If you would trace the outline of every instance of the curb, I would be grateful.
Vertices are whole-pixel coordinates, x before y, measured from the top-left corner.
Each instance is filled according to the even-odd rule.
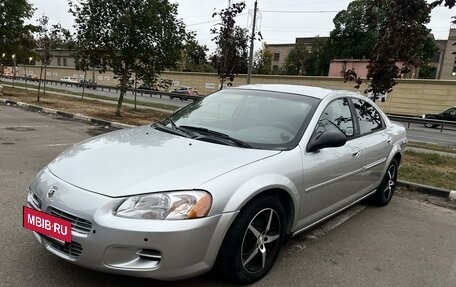
[[[1,98],[0,99],[0,103],[9,106],[15,106],[19,107],[28,111],[39,112],[61,116],[70,119],[78,120],[82,122],[97,126],[113,127],[120,129],[126,128],[135,127],[134,125],[125,124],[121,123],[108,121],[92,117],[87,116],[79,113],[75,114],[53,109],[38,106],[21,102],[18,102]]]
[[[418,192],[433,196],[445,198],[451,200],[456,200],[456,191],[449,190],[430,186],[420,184],[416,183],[398,180],[398,186],[406,187],[407,189]]]

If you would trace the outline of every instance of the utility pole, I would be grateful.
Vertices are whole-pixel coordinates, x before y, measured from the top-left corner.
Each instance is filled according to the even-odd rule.
[[[258,5],[257,0],[256,0],[254,4],[254,9],[253,24],[251,37],[250,42],[250,51],[249,58],[248,69],[247,84],[250,84],[251,82],[251,77],[253,62],[254,45],[255,37],[256,20],[257,12],[257,7]]]

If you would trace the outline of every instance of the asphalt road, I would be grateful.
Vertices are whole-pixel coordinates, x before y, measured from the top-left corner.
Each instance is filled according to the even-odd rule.
[[[386,208],[357,205],[318,228],[290,240],[284,247],[277,263],[268,276],[253,286],[425,286],[456,286],[456,211],[396,196]],[[72,121],[64,120],[51,116],[0,105],[0,182],[1,186],[0,217],[1,238],[0,243],[0,286],[209,286],[230,286],[214,273],[209,273],[200,277],[179,282],[162,282],[100,273],[72,265],[54,256],[41,248],[31,233],[22,227],[22,209],[25,199],[25,190],[37,172],[69,145],[108,130]]]
[[[407,136],[409,140],[424,142],[434,144],[456,146],[456,127],[451,127],[445,128],[441,133],[440,128],[426,128],[424,125],[420,124],[411,123],[409,128],[407,123],[403,122],[402,124],[407,128]]]

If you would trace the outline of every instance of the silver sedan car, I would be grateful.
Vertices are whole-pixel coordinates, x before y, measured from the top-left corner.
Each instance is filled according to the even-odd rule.
[[[34,235],[44,248],[59,257],[78,265],[106,272],[165,280],[183,279],[207,272],[217,265],[228,279],[240,283],[250,283],[260,279],[271,269],[286,239],[308,229],[364,199],[381,206],[388,204],[395,190],[398,167],[401,162],[406,143],[406,133],[403,127],[391,122],[372,101],[355,93],[311,87],[284,85],[250,85],[220,91],[182,108],[163,122],[115,132],[96,137],[75,145],[61,154],[39,173],[29,188],[26,208],[40,214],[24,213],[24,226],[34,225]],[[70,223],[71,239],[58,239],[57,233],[48,233],[59,224],[54,219]],[[39,219],[41,213],[48,219]]]

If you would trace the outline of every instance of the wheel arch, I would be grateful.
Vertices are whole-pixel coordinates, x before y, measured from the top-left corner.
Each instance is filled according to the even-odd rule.
[[[401,163],[402,159],[403,156],[401,152],[397,151],[396,152],[392,159],[396,160],[396,162],[398,163],[398,167]]]
[[[289,233],[292,231],[296,218],[297,212],[299,209],[299,191],[292,181],[282,176],[276,175],[262,176],[259,178],[252,179],[237,190],[227,203],[223,208],[224,212],[239,211],[246,207],[251,202],[255,199],[262,196],[272,196],[277,198],[285,210],[286,216],[286,232]],[[273,183],[275,182],[273,181],[280,182],[280,184]]]
[[[271,196],[277,198],[281,204],[284,209],[285,213],[286,231],[287,234],[291,233],[291,230],[293,226],[295,215],[295,206],[292,198],[288,192],[284,189],[278,188],[270,188],[272,189],[267,189],[257,194],[244,204],[242,208],[246,207],[249,203],[258,198],[264,196]]]

